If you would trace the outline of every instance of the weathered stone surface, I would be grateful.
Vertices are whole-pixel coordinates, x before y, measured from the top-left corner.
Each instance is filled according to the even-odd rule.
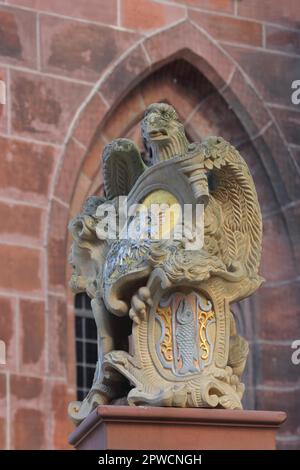
[[[287,142],[296,145],[300,145],[300,134],[299,130],[300,126],[300,108],[294,105],[294,108],[286,109],[284,108],[270,107],[270,110],[282,131]]]
[[[247,163],[249,167],[252,177],[255,177],[256,174],[261,167],[261,161],[259,153],[256,150],[252,142],[250,140],[245,142],[238,146],[239,151]]]
[[[70,209],[70,215],[76,214],[81,209],[82,205],[82,199],[85,197],[89,196],[91,191],[92,191],[92,180],[88,177],[87,177],[85,173],[82,172],[79,177],[77,182],[77,186],[79,194],[76,192],[74,195]]]
[[[208,0],[174,0],[175,3],[187,4],[189,6],[197,8],[197,7],[209,10],[214,10],[220,12],[222,12],[233,13],[234,9],[233,2],[230,0],[216,0],[212,1]]]
[[[190,126],[198,133],[198,137],[201,140],[206,138],[211,135],[222,135],[224,139],[228,140],[231,138],[233,145],[238,145],[249,138],[237,117],[231,110],[228,105],[219,93],[215,92],[206,98],[199,106],[189,122],[187,128],[188,132]]]
[[[175,23],[186,16],[186,12],[184,7],[167,4],[158,4],[150,0],[123,0],[121,3],[121,14],[122,24],[125,28],[134,29],[140,31],[148,31],[163,27],[169,24]]]
[[[254,140],[254,144],[256,148],[264,157],[263,161],[271,182],[271,184],[281,204],[283,205],[289,201],[298,200],[300,196],[300,173],[282,138],[278,133],[274,124],[265,131],[263,135]]]
[[[69,435],[72,429],[72,425],[71,421],[65,419],[65,411],[70,400],[70,399],[74,399],[74,393],[70,392],[70,390],[65,384],[54,382],[51,391],[51,405],[53,412],[54,436],[54,444],[55,448],[62,450],[70,450],[70,446],[66,440],[66,436]]]
[[[3,265],[6,266],[6,270],[0,270],[0,283],[3,288],[13,291],[17,290],[21,292],[32,292],[39,293],[42,289],[44,279],[42,279],[40,268],[42,256],[41,251],[37,249],[28,248],[20,246],[8,245],[0,245],[0,255]]]
[[[0,54],[1,62],[6,62],[12,64],[16,64],[32,68],[35,68],[37,64],[36,12],[22,10],[1,5],[0,8]]]
[[[272,210],[278,209],[280,204],[277,199],[273,187],[269,183],[269,178],[267,173],[263,166],[262,162],[256,170],[255,174],[252,175],[257,189],[258,198],[260,202],[263,216],[268,216]]]
[[[28,449],[39,450],[45,449],[46,438],[45,419],[43,412],[32,408],[21,408],[16,411],[12,422],[13,430],[12,429],[14,443],[13,448],[16,450],[24,450]]]
[[[101,154],[107,142],[102,133],[101,133],[93,147],[89,149],[89,151],[85,157],[82,168],[82,171],[87,178],[92,179],[97,175],[101,174],[101,163],[99,160],[99,154]]]
[[[222,91],[222,95],[228,103],[234,110],[237,116],[243,124],[247,132],[251,137],[256,135],[270,122],[270,117],[262,101],[253,87],[249,86],[247,76],[237,69],[236,69],[230,81],[230,86],[226,87],[224,91]]]
[[[19,135],[53,143],[62,143],[76,110],[88,94],[90,90],[88,86],[51,78],[17,71],[13,71],[11,75],[12,87],[12,127],[15,133]]]
[[[28,372],[30,374],[36,373],[37,374],[43,374],[45,370],[45,306],[45,302],[21,299],[19,308],[20,312],[20,319],[19,317],[21,333],[20,361],[22,373]]]
[[[7,415],[7,379],[5,374],[1,372],[0,377],[0,449],[3,450],[8,449],[7,434],[7,421],[6,423]]]
[[[203,13],[196,10],[190,10],[189,15],[190,19],[206,30],[216,39],[221,41],[225,41],[242,44],[246,44],[256,46],[262,46],[262,28],[261,24],[247,20],[241,19],[235,17],[221,16],[217,20],[215,15]]]
[[[182,51],[181,57],[191,61],[194,66],[198,67],[201,71],[217,88],[221,88],[229,79],[234,69],[233,65],[219,48],[217,48],[214,42],[207,37],[208,36],[188,22],[184,22],[165,31],[162,31],[155,35],[148,38],[145,42],[145,46],[153,63],[163,62]]]
[[[11,242],[36,243],[41,244],[44,218],[45,215],[43,210],[37,207],[33,207],[28,205],[11,202],[0,202],[0,216],[1,220],[0,233],[0,238]]]
[[[259,0],[252,0],[245,2],[238,2],[237,9],[238,14],[244,17],[255,18],[259,20],[263,20],[271,22],[280,23],[288,26],[297,27],[297,18],[299,14],[299,5],[297,0],[288,0],[284,2],[275,2],[272,0],[265,0],[262,2]]]
[[[288,386],[296,386],[298,382],[298,365],[293,364],[291,358],[294,351],[291,347],[291,343],[287,342],[286,344],[266,343],[263,342],[256,346],[256,361],[257,359],[256,372],[257,384],[264,384],[268,386],[280,387],[283,382]],[[286,313],[282,312],[280,316],[282,321]]]
[[[49,342],[48,349],[50,370],[53,375],[57,377],[65,377],[67,372],[67,361],[68,345],[66,339],[68,335],[67,323],[67,312],[65,299],[58,296],[51,295],[49,298],[49,311],[51,311],[51,317],[49,318],[48,329],[48,334]]]
[[[6,398],[6,377],[5,375],[1,373],[0,376],[0,399],[2,400]]]
[[[74,308],[73,303],[68,305],[67,314],[67,329],[68,333],[67,340],[67,356],[68,360],[67,369],[67,375],[68,393],[71,397],[71,399],[74,399],[76,395],[76,389],[75,387],[77,375],[76,366],[77,359],[76,354],[76,346],[74,343],[74,339],[73,332],[75,331],[75,327]],[[66,414],[62,414],[60,420],[66,422],[65,415]],[[68,421],[68,425],[70,424]]]
[[[106,139],[113,139],[113,136],[117,135],[119,137],[128,131],[134,122],[139,122],[143,114],[144,106],[144,96],[142,96],[140,92],[135,89],[133,92],[128,94],[124,100],[122,100],[115,113],[107,120],[103,129],[103,133]]]
[[[0,417],[0,450],[6,450],[8,446],[6,444],[6,422],[4,418]]]
[[[290,388],[288,387],[284,390],[269,387],[265,389],[262,388],[257,390],[257,398],[256,403],[257,409],[264,410],[268,407],[268,410],[277,410],[279,409],[287,413],[287,421],[283,425],[279,434],[283,436],[292,433],[299,434],[300,402],[300,396],[298,386]]]
[[[9,368],[9,370],[14,371],[17,366],[17,343],[18,339],[16,335],[17,334],[16,315],[16,302],[10,297],[0,296],[0,309],[1,313],[0,318],[0,339],[5,342],[6,354],[6,366],[0,365],[0,367],[4,372],[4,367]],[[0,381],[2,381],[4,376],[0,376]]]
[[[112,104],[114,101],[118,102],[128,91],[128,87],[132,88],[138,81],[139,77],[149,65],[146,55],[142,47],[138,46],[121,62],[105,80],[100,89],[107,101]]]
[[[3,101],[6,101],[7,87],[7,68],[5,67],[0,66],[0,80],[4,82],[1,87],[1,91],[5,93],[5,95],[1,97],[0,102],[0,133],[3,134],[7,134],[8,126],[8,110],[7,106],[3,104]]]
[[[252,80],[256,88],[265,101],[287,106],[291,106],[291,94],[292,92],[291,85],[298,75],[300,64],[300,57],[292,57],[280,54],[270,53],[266,51],[242,48],[228,45],[224,46],[230,55],[241,65],[243,69]]]
[[[293,259],[292,249],[290,243],[289,237],[287,233],[284,220],[281,214],[276,214],[264,219],[263,230],[263,244],[261,268],[262,275],[270,282],[295,279],[296,275],[296,268]],[[285,261],[289,259],[289,264]]]
[[[41,23],[42,69],[45,71],[70,76],[89,81],[96,81],[107,68],[114,61],[137,41],[138,34],[117,30],[100,25],[94,25],[48,16],[42,16]]]
[[[298,54],[300,53],[300,34],[299,32],[281,28],[274,26],[266,25],[266,47],[273,49],[278,50],[289,53]]]
[[[141,83],[141,91],[143,105],[146,106],[154,102],[167,102],[173,105],[184,122],[196,109],[207,96],[215,91],[211,83],[204,75],[199,73],[195,67],[191,65],[188,61],[181,59],[167,64],[154,73],[148,78]]]
[[[7,0],[7,3],[12,3],[24,7],[36,9],[40,11],[50,12],[48,13],[78,18],[92,21],[96,21],[101,23],[116,24],[117,22],[117,0],[93,0],[85,1],[87,0],[72,0],[72,2],[63,2],[60,0]]]
[[[296,146],[298,147],[289,147],[291,153],[297,166],[300,168],[300,146]]]
[[[98,127],[108,110],[106,105],[102,99],[99,94],[95,94],[85,107],[84,114],[80,116],[75,126],[74,135],[73,133],[75,139],[87,147],[89,146]]]
[[[12,198],[13,199],[45,204],[48,197],[51,180],[55,165],[56,155],[56,151],[53,147],[31,143],[23,142],[17,140],[0,138],[1,151],[3,152],[4,157],[0,159],[0,195]],[[23,165],[24,161],[26,161],[26,165]]]
[[[78,171],[82,163],[85,153],[86,149],[75,140],[71,139],[68,143],[65,150],[64,154],[64,158],[58,180],[55,186],[55,194],[58,198],[67,203],[70,203],[74,191],[74,187],[78,176]]]
[[[11,392],[12,396],[18,400],[31,400],[40,397],[43,391],[43,380],[39,378],[29,377],[24,376],[20,375],[12,375],[10,384]]]
[[[294,256],[295,263],[297,267],[297,272],[300,273],[300,228],[299,224],[300,212],[300,203],[297,202],[284,210],[283,214],[285,221],[287,225]]]
[[[48,234],[48,264],[49,286],[55,291],[59,290],[61,292],[65,292],[66,280],[66,265],[67,237],[67,223],[69,211],[66,207],[58,202],[54,201],[52,204],[50,213],[51,223]]]

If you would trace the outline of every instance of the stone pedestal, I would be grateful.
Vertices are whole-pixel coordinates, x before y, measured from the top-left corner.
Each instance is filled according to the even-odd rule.
[[[126,450],[215,450],[240,450],[270,450],[275,449],[275,439],[277,431],[286,418],[286,414],[282,412],[186,408],[138,407],[120,406],[100,406],[83,421],[69,437],[69,443],[79,450],[111,450],[115,449]]]

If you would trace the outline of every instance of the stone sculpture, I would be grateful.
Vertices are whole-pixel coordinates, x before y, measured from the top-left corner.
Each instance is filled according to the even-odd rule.
[[[106,146],[103,155],[103,170],[105,197],[91,196],[86,202],[81,213],[69,223],[74,240],[71,252],[71,261],[74,270],[71,283],[74,292],[85,292],[90,296],[98,333],[98,361],[92,388],[83,402],[72,402],[69,407],[69,415],[77,425],[99,404],[112,404],[122,397],[128,405],[191,407],[218,407],[240,409],[244,388],[241,379],[248,353],[248,345],[245,339],[238,335],[230,305],[252,294],[264,280],[258,275],[261,250],[262,221],[255,188],[247,166],[237,150],[220,137],[211,137],[201,143],[188,143],[182,123],[172,105],[156,102],[147,108],[141,126],[142,136],[150,165],[146,166],[136,145],[127,139],[117,139]],[[159,223],[155,226],[160,235],[154,239],[150,238],[148,224],[143,225],[137,211],[122,225],[110,222],[118,228],[116,239],[111,239],[108,232],[98,228],[108,214],[115,211],[118,223],[123,216],[124,206],[120,206],[120,196],[127,196],[127,209],[141,203],[147,208],[156,203],[182,208],[187,204],[193,208],[200,204],[204,207],[203,244],[197,248],[198,215],[193,210],[189,227],[178,240],[174,235],[179,213],[172,213],[172,223],[166,224],[165,213],[159,213]],[[130,238],[127,231],[133,225],[139,228],[140,238]]]

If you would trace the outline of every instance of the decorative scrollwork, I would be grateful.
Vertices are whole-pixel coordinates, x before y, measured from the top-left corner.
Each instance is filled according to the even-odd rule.
[[[172,317],[171,306],[161,308],[157,308],[157,313],[161,318],[163,322],[164,326],[164,337],[162,343],[161,341],[160,349],[162,354],[166,361],[172,361],[173,359],[173,355],[172,332],[172,323],[171,321]]]
[[[215,318],[214,312],[212,310],[208,312],[205,312],[200,310],[198,313],[199,325],[199,329],[200,349],[202,350],[201,359],[206,360],[209,358],[210,350],[210,346],[207,337],[207,326],[209,321]]]

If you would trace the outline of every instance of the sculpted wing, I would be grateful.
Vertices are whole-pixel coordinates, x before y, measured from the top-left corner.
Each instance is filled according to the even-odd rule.
[[[211,172],[212,185],[207,210],[213,212],[219,221],[217,230],[209,230],[205,241],[209,250],[210,244],[214,246],[229,271],[244,271],[244,275],[260,284],[262,280],[258,275],[261,252],[262,226],[261,213],[253,180],[245,162],[237,150],[222,138],[216,137],[211,137],[201,144],[201,151],[204,157],[203,163],[206,170]]]
[[[127,195],[140,175],[145,171],[146,167],[141,157],[140,152],[135,143],[127,139],[120,138],[113,141],[106,146],[103,153],[103,173],[105,193],[108,199],[123,195]]]

